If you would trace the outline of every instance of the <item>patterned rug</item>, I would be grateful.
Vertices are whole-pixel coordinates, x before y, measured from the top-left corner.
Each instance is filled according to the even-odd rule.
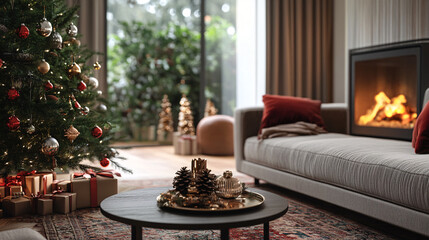
[[[337,215],[320,210],[305,204],[289,200],[289,209],[286,215],[274,221],[270,222],[270,239],[394,239],[386,235],[373,229]],[[48,216],[37,216],[16,218],[20,222],[31,222],[36,223],[36,227],[48,240],[65,239],[76,239],[80,240],[89,239],[98,239],[102,240],[115,239],[130,239],[131,230],[129,226],[109,219],[103,216],[98,208],[92,209],[82,209],[66,215],[57,214]],[[143,239],[150,239],[216,239],[220,239],[220,231],[216,230],[210,231],[182,231],[143,228]],[[257,225],[251,227],[230,229],[230,239],[263,239],[263,225]]]

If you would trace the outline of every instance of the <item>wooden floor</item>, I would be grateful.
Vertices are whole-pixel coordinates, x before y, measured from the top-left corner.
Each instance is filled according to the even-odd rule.
[[[216,156],[196,155],[190,156],[176,155],[172,146],[150,146],[148,147],[135,147],[127,149],[116,148],[121,156],[127,159],[123,161],[119,160],[118,162],[125,167],[132,170],[133,174],[122,172],[122,176],[119,180],[119,192],[138,188],[142,186],[156,186],[168,184],[172,182],[175,175],[175,172],[184,166],[191,167],[191,160],[198,157],[208,159],[207,167],[216,175],[220,175],[226,170],[231,170],[236,177],[245,182],[251,182],[253,179],[246,175],[237,172],[235,166],[235,161],[233,156]]]

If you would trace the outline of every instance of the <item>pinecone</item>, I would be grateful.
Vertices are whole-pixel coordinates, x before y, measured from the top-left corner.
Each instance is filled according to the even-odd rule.
[[[183,167],[178,171],[176,173],[177,177],[174,177],[173,186],[175,189],[175,190],[179,192],[184,196],[188,193],[188,188],[191,182],[191,171],[186,168],[188,167]]]
[[[200,195],[201,194],[205,194],[210,195],[215,189],[215,175],[210,173],[211,171],[212,170],[204,169],[202,173],[197,176],[196,183],[196,187]]]

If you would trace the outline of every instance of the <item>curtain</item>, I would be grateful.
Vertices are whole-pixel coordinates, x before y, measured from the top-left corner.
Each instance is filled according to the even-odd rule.
[[[98,89],[102,91],[105,97],[107,93],[107,64],[106,51],[107,47],[106,42],[107,42],[106,35],[106,16],[107,0],[66,0],[67,6],[81,6],[78,13],[79,17],[79,23],[75,23],[78,27],[79,33],[82,34],[81,44],[87,46],[91,50],[102,54],[100,55],[94,55],[92,58],[87,64],[93,64],[98,60],[103,67],[99,70],[94,72],[94,77],[98,79],[99,83]]]
[[[333,54],[333,0],[267,0],[267,60],[266,89],[267,93],[272,94],[284,95],[304,97],[321,100],[323,102],[332,102]]]

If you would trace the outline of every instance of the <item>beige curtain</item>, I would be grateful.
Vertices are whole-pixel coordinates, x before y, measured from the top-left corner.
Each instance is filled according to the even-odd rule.
[[[332,102],[333,36],[333,0],[267,0],[267,82],[266,89],[267,93],[272,94],[286,95],[304,97],[321,100],[323,102]]]
[[[94,76],[99,80],[99,90],[103,91],[105,97],[107,93],[107,79],[106,42],[106,12],[107,4],[106,0],[66,0],[66,3],[70,6],[80,6],[79,15],[79,23],[77,23],[78,29],[82,36],[81,41],[82,45],[86,45],[89,49],[104,54],[102,55],[95,55],[87,64],[93,64],[98,59],[102,66],[100,70],[94,72]]]

